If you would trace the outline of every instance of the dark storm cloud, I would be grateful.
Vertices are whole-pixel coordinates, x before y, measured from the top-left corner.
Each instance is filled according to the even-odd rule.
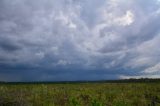
[[[87,80],[110,79],[137,77],[159,77],[160,73],[159,71],[160,67],[159,47],[160,33],[159,26],[160,28],[160,2],[157,0],[152,0],[148,1],[144,0],[90,0],[85,1],[77,0],[36,0],[32,1],[24,0],[1,0],[0,3],[0,76],[0,80],[15,81],[40,80]]]
[[[19,49],[21,49],[20,45],[16,44],[17,43],[10,41],[12,40],[9,40],[1,38],[0,41],[0,48],[3,50],[11,52],[15,51]]]

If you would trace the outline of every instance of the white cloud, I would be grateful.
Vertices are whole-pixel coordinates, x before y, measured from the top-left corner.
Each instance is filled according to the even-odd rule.
[[[116,23],[119,23],[119,25],[126,26],[132,24],[134,21],[134,14],[129,10],[127,10],[125,15],[115,20]]]
[[[40,51],[41,52],[38,52],[35,54],[38,58],[43,59],[45,54],[44,53]]]
[[[142,75],[132,76],[120,75],[119,78],[122,79],[128,79],[133,78],[137,79],[142,78],[160,78],[160,75]]]
[[[143,72],[149,74],[155,73],[158,72],[160,73],[160,63],[157,64],[144,70]]]
[[[56,65],[60,65],[64,66],[70,63],[65,60],[59,60]]]
[[[130,10],[126,10],[126,13],[124,15],[120,16],[116,15],[118,14],[113,12],[115,11],[108,13],[108,11],[104,11],[104,13],[102,13],[105,21],[105,25],[103,22],[102,24],[104,27],[101,28],[107,27],[106,26],[114,26],[112,25],[119,26],[126,26],[130,25],[134,22],[135,18],[134,20],[135,17],[132,11]]]

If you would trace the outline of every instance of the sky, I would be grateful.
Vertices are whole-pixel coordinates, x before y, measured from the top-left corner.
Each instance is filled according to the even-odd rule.
[[[160,0],[0,0],[0,81],[66,81],[89,80],[102,80],[115,79],[138,78],[160,78]]]

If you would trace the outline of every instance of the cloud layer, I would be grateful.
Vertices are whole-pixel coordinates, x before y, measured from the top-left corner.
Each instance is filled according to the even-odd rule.
[[[23,81],[46,80],[94,80],[111,79],[136,77],[160,77],[160,51],[159,47],[160,43],[160,4],[159,0],[119,0],[52,0],[36,0],[32,1],[26,0],[1,0],[0,3],[0,80],[11,81]]]

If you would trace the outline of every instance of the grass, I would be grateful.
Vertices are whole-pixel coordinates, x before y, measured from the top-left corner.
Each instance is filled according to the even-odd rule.
[[[160,94],[160,83],[80,83],[76,84],[0,84],[0,106],[160,106]]]

